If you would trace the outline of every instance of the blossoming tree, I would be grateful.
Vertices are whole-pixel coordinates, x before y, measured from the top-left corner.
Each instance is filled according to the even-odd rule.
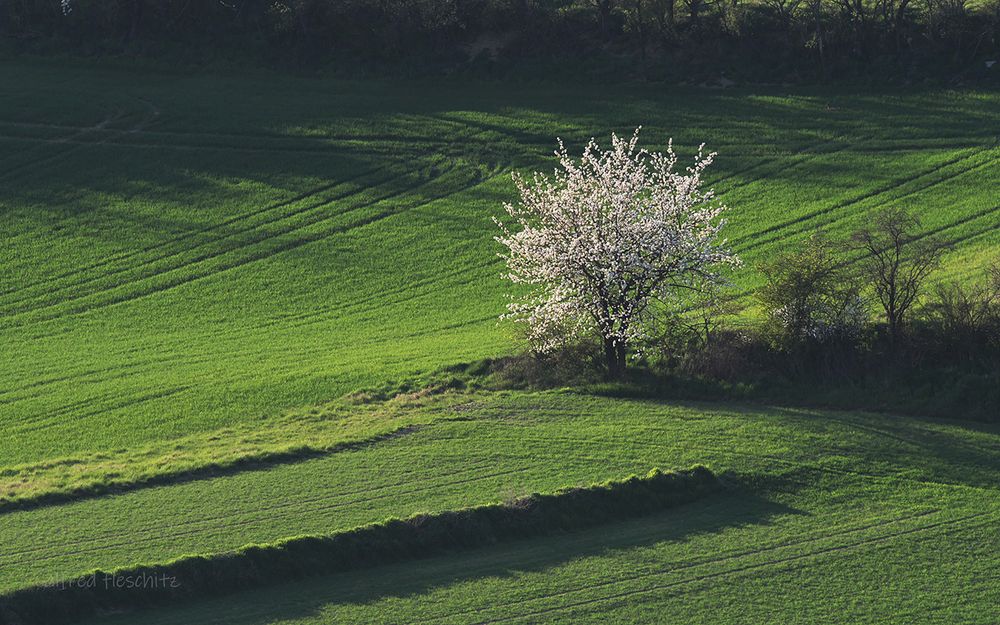
[[[693,164],[682,172],[675,171],[678,159],[669,143],[665,154],[638,149],[639,128],[629,140],[612,134],[610,150],[601,149],[592,138],[579,161],[571,158],[561,140],[556,154],[560,166],[550,178],[536,172],[530,179],[514,174],[521,201],[504,206],[512,221],[495,220],[503,232],[495,239],[506,247],[507,277],[514,283],[528,286],[521,295],[511,299],[507,316],[527,325],[529,340],[538,352],[548,352],[585,333],[595,333],[602,341],[609,373],[616,377],[623,373],[630,350],[645,334],[645,330],[659,308],[655,303],[677,297],[680,290],[720,279],[720,268],[740,262],[720,237],[724,207],[716,201],[711,190],[702,190],[702,173],[712,162],[714,155],[699,153]]]

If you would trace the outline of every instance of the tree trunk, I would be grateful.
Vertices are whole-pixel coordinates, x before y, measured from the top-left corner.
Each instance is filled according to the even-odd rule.
[[[597,4],[601,33],[604,40],[606,41],[610,39],[610,30],[612,6],[612,0],[597,0]]]
[[[613,379],[620,379],[624,376],[625,370],[625,346],[621,344],[617,344],[613,339],[604,339],[604,347],[606,363],[609,377]]]
[[[900,320],[899,315],[893,312],[887,317],[889,336],[890,350],[895,352],[899,342],[900,328]]]
[[[824,79],[828,78],[827,66],[825,57],[824,42],[825,37],[823,27],[821,0],[812,0],[813,17],[815,21],[817,45],[817,49],[819,57],[820,71]]]

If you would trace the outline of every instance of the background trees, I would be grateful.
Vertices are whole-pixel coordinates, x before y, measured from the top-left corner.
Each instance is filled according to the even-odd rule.
[[[769,261],[761,268],[766,281],[757,294],[767,314],[771,335],[780,347],[797,347],[809,341],[821,342],[836,338],[853,338],[859,333],[866,320],[865,304],[860,295],[859,282],[844,265],[835,243],[820,233],[813,236],[801,247],[787,252]]]
[[[860,262],[862,276],[871,287],[884,313],[890,339],[894,343],[898,341],[901,329],[906,322],[916,300],[920,296],[928,277],[939,262],[943,247],[938,241],[919,235],[919,220],[912,214],[900,208],[890,208],[875,213],[867,226],[857,231],[853,238],[862,255]]]
[[[203,62],[222,56],[227,60],[295,66],[337,66],[336,62],[351,58],[353,68],[373,70],[390,67],[436,71],[476,64],[482,41],[503,41],[489,71],[519,71],[529,66],[548,72],[555,66],[619,76],[643,76],[659,79],[716,80],[721,76],[768,81],[870,75],[897,80],[922,80],[932,73],[951,79],[987,79],[1000,73],[986,65],[1000,53],[1000,0],[971,3],[961,0],[523,0],[209,0],[18,0],[0,3],[0,30],[9,50],[80,52],[86,54],[139,54]]]
[[[986,342],[987,347],[1000,347],[1000,261],[993,261],[977,279],[967,283],[956,281],[943,282],[936,285],[927,308],[927,317],[940,328],[943,335],[950,337],[954,348],[971,354],[976,351],[976,343]]]

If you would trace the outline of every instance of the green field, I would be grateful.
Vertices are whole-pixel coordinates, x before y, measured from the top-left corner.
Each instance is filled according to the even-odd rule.
[[[707,463],[724,474],[733,489],[705,501],[639,521],[558,537],[276,587],[273,591],[192,604],[142,617],[143,622],[275,623],[280,622],[575,622],[611,618],[655,623],[663,613],[682,622],[739,622],[749,614],[768,622],[852,622],[968,622],[996,605],[995,545],[1000,536],[997,488],[1000,433],[996,428],[880,415],[694,404],[684,406],[549,393],[478,397],[460,410],[461,420],[442,420],[412,434],[369,448],[278,468],[7,515],[3,527],[5,588],[69,577],[92,569],[168,560],[187,553],[212,552],[293,535],[332,532],[388,517],[448,509],[646,471],[653,466]]]
[[[102,569],[157,562],[305,534],[325,534],[394,516],[451,509],[665,468],[707,464],[732,482],[726,493],[661,515],[573,534],[351,573],[143,614],[148,623],[503,622],[719,622],[819,622],[974,622],[998,604],[997,561],[1000,429],[965,422],[735,405],[650,403],[562,393],[452,394],[370,404],[338,399],[353,391],[422,376],[446,366],[523,349],[512,327],[497,322],[506,289],[491,219],[513,195],[512,170],[549,169],[557,135],[576,152],[588,138],[643,127],[647,146],[673,139],[681,155],[691,156],[701,142],[719,153],[709,181],[731,209],[727,235],[747,264],[736,283],[744,292],[761,283],[755,265],[820,228],[846,235],[877,207],[904,206],[922,215],[924,232],[952,243],[938,278],[967,279],[1000,245],[1000,93],[968,91],[762,88],[724,91],[672,87],[331,80],[264,75],[196,75],[66,67],[41,62],[0,65],[0,78],[13,87],[0,94],[0,515],[0,593]],[[13,511],[6,502],[35,498],[39,507]]]

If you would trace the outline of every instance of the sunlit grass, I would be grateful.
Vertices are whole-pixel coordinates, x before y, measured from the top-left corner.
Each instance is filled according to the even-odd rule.
[[[292,464],[4,515],[1,589],[75,576],[91,569],[160,562],[193,553],[212,553],[303,534],[326,534],[391,517],[452,509],[644,472],[655,466],[706,463],[730,485],[727,494],[652,519],[568,536],[278,588],[265,592],[141,615],[142,622],[198,622],[215,617],[224,622],[393,622],[432,619],[471,624],[496,618],[542,618],[538,610],[554,610],[544,621],[571,622],[608,610],[618,622],[658,622],[654,615],[668,609],[682,623],[718,618],[718,606],[771,585],[775,591],[752,600],[757,609],[790,618],[803,608],[817,615],[839,613],[837,596],[853,592],[886,600],[912,597],[917,604],[965,613],[989,608],[990,592],[974,593],[950,582],[958,570],[985,572],[995,557],[986,555],[996,532],[997,429],[990,426],[870,414],[702,404],[678,405],[557,393],[512,393],[441,400],[437,419],[414,433],[364,448]],[[895,570],[892,588],[868,586],[880,565]],[[963,601],[943,604],[927,587]],[[435,399],[415,408],[434,412]],[[930,615],[916,614],[915,622],[932,622]]]

